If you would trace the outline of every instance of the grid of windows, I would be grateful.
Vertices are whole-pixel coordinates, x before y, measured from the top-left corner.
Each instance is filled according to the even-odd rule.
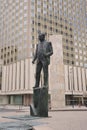
[[[9,45],[9,53],[11,54],[11,46],[14,46],[15,50],[17,47],[17,59],[20,59],[25,58],[26,53],[27,55],[27,51],[28,50],[24,51],[25,48],[25,42],[27,45],[28,35],[27,36],[28,28],[28,0],[14,0],[16,1],[11,0],[7,1],[5,0],[1,0],[0,3],[0,48],[3,49],[3,54],[2,51],[0,57],[3,57],[4,64],[5,62],[6,64],[12,62],[10,61],[12,60],[8,60],[8,55],[5,50],[4,47],[8,48]],[[15,54],[12,55],[13,56],[9,55],[9,59],[13,58],[13,60],[12,61],[15,62]],[[27,49],[29,47],[27,46],[26,46]],[[3,56],[6,55],[5,57]]]
[[[31,25],[32,29],[31,30],[32,40],[32,44],[34,44],[38,42],[38,37],[37,33],[39,29],[40,31],[48,33],[47,34],[47,39],[48,39],[50,34],[61,34],[63,35],[63,39],[64,57],[64,64],[65,62],[69,64],[71,64],[72,61],[75,63],[73,64],[77,66],[76,62],[78,62],[78,67],[80,64],[80,62],[82,63],[82,60],[83,59],[85,58],[87,53],[85,47],[86,49],[86,36],[85,31],[86,27],[85,16],[85,1],[79,0],[74,1],[72,0],[46,0],[48,1],[42,0],[44,1],[38,0],[34,0],[36,1],[33,1],[31,6],[34,10],[34,14],[31,9],[31,16],[33,15],[35,16],[31,17],[32,21]],[[81,53],[82,57],[82,59],[81,60],[80,58],[76,59],[74,56],[78,54],[79,56]],[[67,53],[68,51],[69,55],[67,57]],[[71,55],[71,54],[73,54],[73,59]],[[77,49],[78,51],[79,53],[76,52]],[[83,66],[85,64],[86,60],[84,63]],[[85,54],[82,53],[86,52],[85,53]],[[75,47],[76,49],[74,49]],[[81,67],[82,65],[81,63]]]
[[[72,64],[80,66],[80,63],[82,63],[82,59],[86,59],[87,52],[86,45],[87,35],[86,37],[87,29],[86,21],[87,19],[85,18],[87,15],[87,0],[60,0],[11,0],[7,1],[5,0],[1,0],[0,3],[0,45],[1,49],[9,46],[13,46],[18,49],[17,54],[17,59],[22,59],[28,57],[31,53],[29,49],[29,44],[33,44],[30,46],[32,46],[38,42],[38,31],[46,32],[47,34],[46,38],[49,39],[49,35],[54,34],[61,34],[63,37],[63,45],[64,63],[67,64]],[[87,61],[83,60],[83,66]],[[34,47],[32,47],[31,50],[34,51]],[[74,55],[78,55],[79,58],[75,58],[77,57]],[[4,50],[2,55],[6,54],[5,53]],[[79,55],[83,56],[82,57],[81,59]],[[6,58],[6,62],[7,64],[7,60]]]

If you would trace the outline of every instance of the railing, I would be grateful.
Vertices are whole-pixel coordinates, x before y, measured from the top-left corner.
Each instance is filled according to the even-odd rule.
[[[66,105],[78,106],[76,105],[81,106],[86,106],[87,108],[87,99],[85,100],[86,99],[81,100],[77,99],[79,100],[71,99],[73,100],[66,100]]]

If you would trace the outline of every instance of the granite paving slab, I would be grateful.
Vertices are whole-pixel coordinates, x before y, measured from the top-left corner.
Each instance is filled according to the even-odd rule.
[[[32,126],[28,124],[26,124],[22,122],[23,123],[19,122],[6,122],[4,123],[0,123],[0,130],[32,130]]]
[[[0,112],[13,112],[18,110],[16,109],[10,109],[0,108]]]
[[[18,115],[20,116],[16,115],[18,116],[2,116],[2,118],[14,119],[19,120],[30,120],[41,119],[41,117],[35,117],[27,115]]]
[[[21,120],[23,121],[19,121],[15,122],[17,121],[13,122],[8,122],[0,123],[0,130],[32,130],[33,127],[36,126],[47,124],[39,121],[31,121],[33,120],[29,121],[25,121]]]
[[[18,122],[17,122],[18,124],[25,124],[25,125],[29,125],[29,126],[37,126],[37,125],[42,125],[47,123],[45,123],[38,121],[38,119],[43,119],[42,117],[33,117],[33,116],[29,116],[29,115],[20,115],[20,116],[2,116],[3,118],[14,119],[14,120],[18,120]],[[18,122],[19,122],[19,123]]]

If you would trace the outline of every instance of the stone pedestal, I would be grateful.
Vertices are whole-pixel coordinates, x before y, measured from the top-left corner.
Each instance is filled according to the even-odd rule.
[[[33,105],[34,110],[33,108],[34,111],[32,116],[34,116],[35,113],[35,116],[44,117],[48,117],[48,88],[43,87],[45,88],[41,88],[37,87],[39,88],[34,88],[33,91],[33,99],[34,107]],[[32,113],[31,112],[31,114],[32,114]]]

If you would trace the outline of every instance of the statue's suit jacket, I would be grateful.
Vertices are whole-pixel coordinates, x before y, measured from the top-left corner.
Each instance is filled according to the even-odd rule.
[[[44,41],[44,43],[42,43],[43,45],[43,53],[45,57],[45,60],[42,62],[47,62],[48,66],[50,63],[50,57],[53,53],[53,50],[51,42]],[[36,47],[36,51],[34,57],[34,62],[37,58],[37,64],[39,61],[38,57],[39,53],[40,45],[41,43],[38,43]]]

